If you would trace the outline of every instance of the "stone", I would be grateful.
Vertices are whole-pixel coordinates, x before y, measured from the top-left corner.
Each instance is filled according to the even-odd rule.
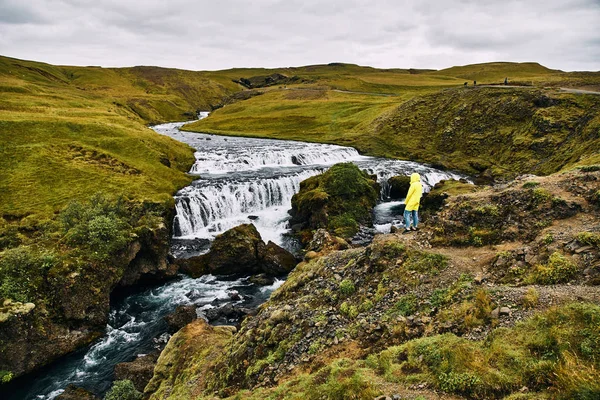
[[[499,318],[500,308],[498,307],[491,311],[490,316],[493,319],[497,319]]]
[[[137,357],[134,361],[117,364],[115,367],[114,375],[116,380],[130,380],[138,391],[143,392],[145,387],[153,376],[155,366],[160,354],[158,351],[147,355]]]
[[[509,307],[501,307],[499,310],[499,315],[502,316],[509,316],[511,311]]]
[[[274,278],[264,273],[254,275],[249,278],[248,281],[256,285],[263,286],[267,286],[271,285],[275,282]]]
[[[389,195],[391,199],[400,199],[405,198],[407,194],[410,187],[410,176],[398,175],[389,178],[387,182],[390,188],[390,192]]]
[[[164,317],[164,321],[165,320],[169,326],[169,332],[172,333],[176,332],[182,328],[189,323],[193,321],[197,318],[196,306],[190,305],[185,306],[178,306],[174,312]]]
[[[253,224],[242,224],[223,233],[215,238],[208,253],[198,256],[176,261],[182,271],[193,277],[198,277],[205,274],[230,275],[251,275],[256,273],[263,272],[269,275],[280,276],[289,272],[296,266],[297,262],[294,256],[286,250],[272,242],[265,244],[256,228]]]
[[[262,258],[259,263],[262,271],[268,275],[279,276],[289,273],[297,264],[296,258],[288,251],[274,243],[269,241],[260,255]]]
[[[100,400],[100,398],[91,393],[84,389],[76,386],[70,383],[65,389],[63,393],[56,397],[56,400]]]

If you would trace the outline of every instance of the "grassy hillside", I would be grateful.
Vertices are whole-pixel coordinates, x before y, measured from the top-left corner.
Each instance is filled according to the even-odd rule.
[[[443,74],[455,74],[463,76],[483,76],[490,80],[507,75],[545,83],[579,83],[588,88],[600,80],[600,73],[564,73],[550,70],[537,64],[494,63],[416,74],[395,71],[394,85],[390,83],[392,78],[384,73],[380,77],[383,86],[375,92],[339,92],[331,83],[310,89],[299,85],[285,88],[271,88],[262,95],[218,109],[207,119],[186,125],[184,129],[203,132],[326,142],[353,146],[366,154],[431,162],[472,173],[479,173],[490,169],[487,174],[511,176],[521,173],[548,174],[573,165],[598,162],[597,154],[600,148],[598,137],[600,96],[567,93],[560,90],[535,86],[515,87],[507,86],[484,87],[462,86],[463,79],[453,78],[443,81]],[[360,77],[361,82],[375,79],[375,74],[367,72]],[[350,89],[357,81],[351,76],[346,83]]]
[[[224,80],[220,83],[195,72],[149,67],[139,67],[123,69],[107,69],[96,67],[62,67],[1,57],[0,62],[0,124],[2,137],[0,166],[3,176],[0,186],[0,208],[4,215],[18,215],[57,210],[69,200],[86,198],[96,191],[118,192],[140,199],[166,200],[177,189],[190,180],[184,175],[193,159],[191,150],[186,146],[156,134],[144,126],[149,123],[164,121],[177,121],[193,118],[199,110],[206,110],[236,90],[237,84]]]

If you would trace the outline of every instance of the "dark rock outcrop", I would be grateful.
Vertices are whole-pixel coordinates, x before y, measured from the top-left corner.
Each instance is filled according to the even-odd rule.
[[[405,198],[407,194],[410,187],[410,176],[397,175],[399,176],[394,176],[388,179],[388,183],[390,186],[390,191],[389,195],[391,199],[398,199]]]
[[[138,357],[134,361],[121,363],[115,366],[114,376],[116,381],[121,380],[130,380],[138,391],[143,392],[145,387],[151,379],[153,375],[155,366],[160,353],[156,352],[147,355]]]
[[[66,387],[65,391],[55,398],[57,400],[99,400],[100,398],[91,393],[84,389],[71,384]]]
[[[178,306],[174,312],[164,317],[165,320],[169,326],[169,331],[172,333],[176,332],[197,318],[196,306],[190,305],[186,305],[182,306]]]
[[[195,277],[210,273],[224,275],[236,274],[243,275],[250,275],[262,272],[267,274],[280,276],[288,272],[295,267],[296,261],[293,255],[274,243],[265,244],[255,226],[251,224],[243,224],[231,229],[216,237],[209,252],[203,255],[187,259],[177,260],[183,272]]]

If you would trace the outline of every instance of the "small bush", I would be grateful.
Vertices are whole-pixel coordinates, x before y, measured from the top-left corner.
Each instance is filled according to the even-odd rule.
[[[574,277],[579,271],[579,267],[560,253],[555,251],[550,257],[547,263],[542,265],[536,265],[531,274],[526,278],[527,283],[550,284],[564,283],[574,278]]]
[[[587,166],[583,166],[579,169],[583,172],[593,172],[600,171],[600,165],[591,165]]]
[[[438,380],[440,389],[446,392],[460,394],[468,396],[472,394],[477,386],[481,384],[481,379],[473,374],[467,373],[460,373],[450,372],[448,373],[442,373],[438,376]]]
[[[21,302],[34,302],[41,292],[45,283],[45,277],[49,269],[57,263],[58,259],[54,254],[46,252],[40,253],[29,247],[21,246],[19,247],[7,250],[0,255],[0,299],[10,299]]]
[[[533,202],[536,206],[546,202],[550,200],[552,197],[551,192],[550,194],[547,190],[540,188],[535,188],[537,189],[533,189]]]
[[[80,246],[89,249],[90,258],[99,261],[106,261],[125,246],[132,228],[127,221],[128,211],[121,200],[110,201],[101,195],[95,195],[88,203],[72,202],[62,211],[61,218],[67,243],[74,246]]]
[[[133,384],[130,380],[121,380],[119,381],[115,381],[112,387],[106,395],[104,400],[141,400],[143,396],[140,392],[136,390]]]
[[[13,374],[11,371],[1,370],[0,371],[0,383],[6,383],[10,382],[13,378]]]
[[[538,304],[539,300],[539,293],[535,288],[531,287],[530,287],[523,296],[522,301],[523,307],[528,308],[533,308]]]
[[[534,188],[538,186],[539,186],[539,182],[532,181],[524,183],[522,187],[526,189]]]
[[[600,234],[591,232],[580,232],[576,237],[577,241],[582,244],[585,245],[589,245],[594,246],[600,248]]]
[[[347,279],[344,279],[340,284],[339,289],[340,293],[345,296],[349,296],[353,294],[356,290],[354,285],[353,282]]]
[[[346,302],[343,302],[340,306],[340,313],[351,319],[353,319],[357,316],[359,312],[357,307]]]
[[[409,316],[414,314],[418,309],[418,300],[416,296],[412,294],[407,294],[409,295],[402,296],[398,302],[393,306],[392,311],[394,313],[396,313],[402,316]]]
[[[547,233],[542,240],[542,242],[546,245],[548,245],[554,242],[554,238],[552,233]]]
[[[440,254],[430,253],[419,253],[417,254],[412,254],[406,262],[405,266],[407,270],[412,271],[416,271],[421,273],[425,273],[435,275],[446,268],[448,265],[448,258]]]
[[[430,297],[429,301],[432,307],[439,308],[443,307],[451,301],[452,300],[448,298],[449,290],[450,289],[435,289],[432,293]]]
[[[370,311],[373,307],[374,305],[372,301],[367,299],[368,300],[366,300],[360,304],[359,308],[360,312],[365,312]]]

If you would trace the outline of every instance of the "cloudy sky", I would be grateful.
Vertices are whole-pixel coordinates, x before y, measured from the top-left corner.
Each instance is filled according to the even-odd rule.
[[[566,70],[600,70],[600,0],[531,0],[527,1],[495,0],[246,0],[0,0],[0,55],[64,65],[91,65],[114,66],[154,65],[195,70],[211,70],[235,67],[283,67],[335,62],[344,62],[387,68],[437,68],[491,61],[535,61],[551,68]]]

